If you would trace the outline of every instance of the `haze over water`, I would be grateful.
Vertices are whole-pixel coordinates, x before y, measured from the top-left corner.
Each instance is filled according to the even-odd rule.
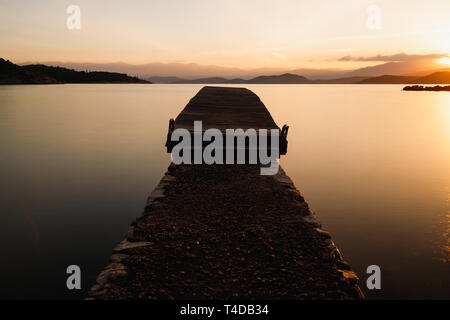
[[[133,219],[141,214],[147,197],[164,173],[171,160],[164,147],[169,118],[174,118],[202,85],[57,85],[53,86],[0,86],[0,231],[3,237],[0,245],[5,263],[0,265],[0,298],[82,298],[108,260],[112,249],[123,237]],[[262,100],[279,126],[290,124],[288,154],[282,157],[281,164],[302,194],[353,268],[361,278],[361,287],[365,289],[365,268],[372,264],[380,265],[382,273],[382,291],[364,291],[369,298],[450,298],[449,245],[449,214],[448,209],[450,148],[450,92],[405,92],[395,85],[248,85]],[[76,263],[83,271],[82,292],[67,291],[65,267]]]

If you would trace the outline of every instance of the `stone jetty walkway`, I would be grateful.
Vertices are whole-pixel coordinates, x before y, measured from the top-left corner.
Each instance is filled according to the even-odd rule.
[[[100,274],[88,297],[99,299],[356,299],[363,298],[355,276],[330,238],[330,234],[320,229],[320,224],[290,180],[281,169],[276,176],[260,176],[259,166],[237,165],[230,166],[218,165],[172,165],[150,197],[142,216],[133,223],[125,240],[114,249],[110,265]]]
[[[108,265],[99,275],[89,294],[88,299],[363,299],[356,275],[345,261],[331,239],[330,233],[322,230],[316,217],[289,178],[281,168],[276,175],[260,175],[260,165],[177,165],[171,164],[161,181],[149,198],[143,214],[133,222],[125,238],[114,250]],[[182,127],[189,129],[193,121],[202,120],[206,128],[217,127],[223,131],[227,128],[278,128],[258,96],[245,88],[223,88],[205,87],[192,99],[174,122],[175,128]]]

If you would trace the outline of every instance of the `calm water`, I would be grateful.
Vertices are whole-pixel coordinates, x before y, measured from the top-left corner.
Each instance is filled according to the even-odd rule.
[[[171,159],[164,149],[168,119],[176,116],[201,85],[63,85],[57,86],[0,86],[0,226],[2,261],[0,265],[0,298],[83,298],[99,271],[105,266],[115,244],[121,240],[130,223],[142,210],[147,196],[162,176]],[[401,92],[401,86],[379,85],[371,86],[331,85],[246,86],[259,95],[279,125],[290,124],[288,153],[280,162],[318,216],[361,279],[363,289],[367,277],[365,270],[368,265],[378,264],[382,271],[382,290],[366,292],[369,298],[450,298],[449,198],[450,148],[450,92]],[[83,291],[73,292],[65,289],[65,267],[77,263],[83,271]]]

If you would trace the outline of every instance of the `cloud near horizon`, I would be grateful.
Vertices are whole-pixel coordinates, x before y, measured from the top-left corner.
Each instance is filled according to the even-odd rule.
[[[355,62],[353,61],[376,62],[376,61],[383,62],[400,62],[420,60],[438,59],[449,56],[446,54],[440,54],[436,53],[432,54],[414,54],[398,53],[400,54],[388,55],[383,55],[379,54],[375,56],[363,57],[357,57],[348,55],[348,56],[341,57],[338,61],[348,61]]]

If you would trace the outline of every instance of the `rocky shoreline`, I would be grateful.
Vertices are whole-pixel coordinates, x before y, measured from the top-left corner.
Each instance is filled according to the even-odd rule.
[[[114,248],[109,264],[99,275],[95,284],[89,292],[88,299],[302,299],[364,299],[358,284],[358,279],[333,242],[329,233],[321,229],[321,225],[289,178],[281,168],[276,176],[261,176],[257,165],[171,165],[161,181],[151,194],[142,215],[133,222],[124,240]]]

